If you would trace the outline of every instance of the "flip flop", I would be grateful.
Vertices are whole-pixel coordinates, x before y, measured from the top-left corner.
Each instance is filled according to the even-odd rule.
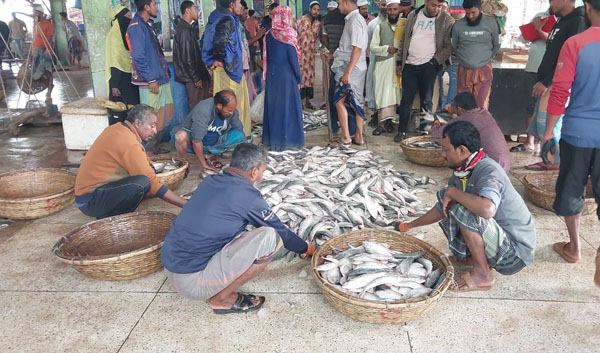
[[[207,158],[205,159],[208,164],[219,170],[220,169],[223,167],[223,164],[218,161],[219,160],[213,159],[211,159]]]
[[[596,268],[595,270],[594,281],[596,285],[596,286],[600,287],[600,254],[596,256],[595,261]]]
[[[383,126],[379,125],[374,129],[372,133],[374,136],[378,136],[385,132],[385,128]]]
[[[510,149],[510,152],[533,152],[533,149],[530,149],[525,146],[525,144],[520,144],[516,146],[515,146]]]
[[[364,142],[360,143],[356,142],[354,138],[351,139],[351,144],[359,146],[361,146],[365,144],[364,140],[362,141]],[[347,145],[350,146],[350,144]],[[364,139],[364,137],[362,138]]]
[[[563,259],[567,262],[570,263],[576,263],[578,260],[575,259],[570,256],[564,252],[564,249],[567,244],[566,242],[558,242],[553,244],[553,250]]]
[[[550,164],[548,165],[543,162],[539,162],[537,163],[525,166],[525,169],[533,171],[546,171],[559,170],[560,168],[560,164],[556,163]]]
[[[238,297],[230,309],[212,309],[215,314],[221,315],[233,313],[245,313],[255,311],[259,309],[263,305],[265,301],[265,297],[261,296],[257,298],[259,298],[259,304],[254,305],[251,300],[256,297],[255,295],[238,293]]]
[[[493,284],[489,286],[480,286],[478,287],[473,281],[471,277],[470,272],[464,272],[460,277],[465,283],[466,287],[460,286],[456,284],[453,285],[448,289],[455,292],[461,292],[482,291],[486,291],[491,289],[493,285]]]

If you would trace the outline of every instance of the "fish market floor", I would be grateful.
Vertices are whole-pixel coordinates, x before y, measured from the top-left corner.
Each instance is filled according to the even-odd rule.
[[[83,276],[55,259],[49,250],[59,238],[77,226],[92,220],[79,212],[74,205],[49,217],[33,221],[17,222],[0,231],[0,300],[0,345],[2,352],[362,352],[448,352],[452,351],[589,352],[600,350],[600,289],[592,285],[594,249],[600,244],[600,224],[594,216],[585,216],[582,223],[583,259],[579,264],[566,264],[551,250],[551,243],[567,239],[565,223],[560,218],[529,203],[538,228],[535,264],[512,277],[498,275],[495,287],[491,291],[462,294],[448,293],[433,309],[417,320],[403,325],[376,325],[359,322],[342,315],[326,302],[311,275],[308,261],[277,262],[242,289],[266,296],[267,300],[263,310],[258,313],[222,316],[214,315],[205,303],[188,301],[178,296],[161,271],[137,280],[118,282],[97,281]],[[0,172],[39,166],[59,166],[80,161],[82,152],[65,151],[61,128],[27,128],[20,137],[0,136]],[[448,169],[423,167],[408,162],[390,133],[375,138],[367,128],[367,148],[391,161],[395,168],[434,178],[439,184],[428,186],[429,192],[420,194],[421,200],[430,207],[435,201],[435,191],[446,182],[450,173]],[[532,155],[513,153],[512,180],[522,194],[525,165],[536,160]],[[447,242],[437,225],[414,231],[423,234],[426,240],[447,253]],[[177,212],[177,208],[151,198],[142,203],[140,210],[165,210]],[[178,191],[182,193],[189,192],[201,180],[195,163],[190,174]],[[307,135],[308,145],[325,145],[326,129],[318,129]]]

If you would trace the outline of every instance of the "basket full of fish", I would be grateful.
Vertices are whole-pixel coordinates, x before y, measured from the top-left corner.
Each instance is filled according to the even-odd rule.
[[[437,303],[449,287],[454,277],[454,269],[447,256],[426,242],[410,236],[386,229],[364,229],[343,234],[329,240],[317,249],[312,259],[313,274],[327,301],[342,313],[354,319],[371,323],[401,323],[417,319]]]
[[[442,153],[442,147],[438,140],[430,136],[418,136],[407,138],[401,141],[401,147],[407,159],[414,163],[429,166],[438,167],[442,167],[447,165]]]
[[[417,195],[426,186],[436,182],[426,176],[418,177],[403,171],[396,171],[389,162],[367,150],[357,150],[349,148],[336,148],[315,146],[309,149],[294,150],[279,152],[269,152],[268,165],[259,188],[273,211],[286,226],[304,239],[319,245],[333,237],[349,231],[365,228],[390,227],[394,221],[408,219],[424,213],[429,209],[421,203]]]
[[[161,156],[150,157],[152,163],[151,163],[161,184],[165,185],[170,189],[174,191],[181,185],[186,174],[185,174],[189,164],[185,159],[179,157]]]

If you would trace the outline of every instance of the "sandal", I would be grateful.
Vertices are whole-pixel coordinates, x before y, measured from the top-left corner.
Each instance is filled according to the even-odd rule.
[[[510,147],[510,152],[533,152],[533,149],[528,148],[524,145],[526,144],[520,144],[511,148]]]
[[[560,168],[560,164],[558,163],[546,164],[543,162],[539,162],[529,165],[525,166],[525,169],[533,171],[550,171],[559,170]]]
[[[460,285],[456,283],[450,286],[449,290],[456,292],[460,292],[481,291],[486,291],[491,289],[493,285],[485,286],[477,286],[474,282],[471,277],[470,272],[465,272],[459,277],[464,281],[464,285]]]
[[[375,136],[378,136],[382,134],[385,130],[383,126],[379,125],[373,130],[372,134]]]
[[[218,161],[219,160],[213,159],[205,158],[206,162],[213,167],[219,170],[223,167],[223,164]]]
[[[572,257],[565,253],[564,249],[567,244],[566,242],[556,242],[558,243],[554,243],[552,248],[554,252],[555,252],[563,259],[569,263],[576,263],[578,260]]]
[[[335,139],[331,141],[330,141],[327,146],[330,147],[350,147],[353,141],[345,143],[343,142],[339,139]]]
[[[252,303],[252,299],[257,298],[255,295],[249,294],[244,294],[238,293],[238,297],[230,309],[212,309],[215,314],[221,315],[233,313],[245,313],[255,311],[259,309],[263,305],[265,301],[265,297],[262,296],[258,297],[260,302],[256,305]]]
[[[396,129],[393,122],[390,120],[388,120],[384,125],[386,132],[391,133],[393,133]]]
[[[363,146],[365,143],[364,141],[361,143],[356,142],[355,139],[351,139],[351,144],[359,146]],[[350,146],[350,144],[347,145]]]

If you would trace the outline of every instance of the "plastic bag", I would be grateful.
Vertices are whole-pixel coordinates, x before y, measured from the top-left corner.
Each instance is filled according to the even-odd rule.
[[[262,124],[263,122],[264,108],[264,90],[256,97],[251,106],[251,120],[256,123]]]

